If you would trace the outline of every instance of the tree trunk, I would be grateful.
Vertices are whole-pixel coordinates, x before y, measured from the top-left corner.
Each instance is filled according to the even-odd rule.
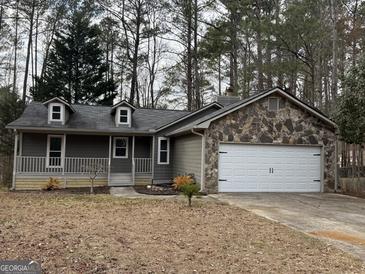
[[[240,22],[239,14],[237,14],[237,8],[234,7],[230,7],[230,28],[229,26],[230,32],[230,66],[229,70],[230,84],[230,88],[233,89],[233,93],[238,96],[238,37],[237,39],[239,20]]]
[[[200,82],[198,58],[198,1],[194,0],[194,86],[195,100],[194,109],[199,109],[201,105],[200,100],[201,102],[200,93]]]
[[[333,19],[332,26],[332,77],[332,82],[331,91],[332,99],[335,103],[337,96],[338,77],[337,75],[338,65],[337,58],[338,52],[337,54],[338,49],[337,26],[337,5],[336,0],[331,0],[331,5],[332,21]]]
[[[221,81],[222,83],[221,74],[221,54],[219,54],[218,59],[218,95],[220,96],[222,95],[221,88]]]
[[[356,47],[356,37],[355,33],[357,30],[357,18],[358,4],[358,0],[355,0],[353,15],[352,22],[352,43],[351,41],[352,47],[352,66],[354,67],[356,64],[356,54],[357,56]]]
[[[261,21],[261,17],[260,10],[258,10],[258,16],[257,14],[258,20],[258,24],[256,32],[257,53],[257,63],[256,61],[257,69],[257,73],[258,77],[257,79],[258,83],[257,84],[258,90],[262,91],[264,88],[264,84],[263,67],[263,63],[262,44],[262,40]]]
[[[18,39],[18,35],[19,17],[19,0],[16,0],[16,7],[15,24],[15,28],[14,47],[14,54],[13,73],[13,93],[16,93],[17,89],[16,82],[17,84],[17,57]]]
[[[192,83],[193,79],[192,74],[192,12],[191,10],[192,6],[192,2],[193,1],[190,0],[186,1],[186,5],[187,3],[186,10],[187,30],[187,65],[187,71],[186,69],[187,77],[187,95],[188,103],[187,107],[189,111],[191,111],[193,107],[192,106],[193,94]]]
[[[36,31],[35,35],[34,52],[34,69],[33,82],[34,80],[34,76],[38,77],[38,44],[39,26],[39,12],[37,12],[36,21],[36,25],[35,27]],[[33,85],[33,89],[35,87],[34,83]]]
[[[31,47],[33,38],[33,30],[34,20],[35,4],[35,0],[33,0],[32,3],[32,7],[30,16],[29,20],[30,20],[29,30],[28,43],[27,51],[25,68],[25,72],[23,86],[23,90],[22,99],[24,103],[26,101],[27,83],[28,81],[29,65],[31,51]]]
[[[141,17],[141,13],[142,5],[140,2],[137,8],[136,6],[136,30],[134,44],[134,49],[132,61],[132,71],[131,88],[129,102],[133,105],[136,97],[137,99],[137,105],[139,105],[139,100],[138,87],[137,73],[138,63],[139,51],[140,37]]]

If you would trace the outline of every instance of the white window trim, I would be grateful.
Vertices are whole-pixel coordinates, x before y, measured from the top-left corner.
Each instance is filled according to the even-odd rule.
[[[64,146],[65,136],[63,135],[48,135],[47,138],[47,147],[46,164],[46,168],[63,168],[63,166],[65,155]],[[50,139],[53,137],[61,138],[61,164],[59,165],[49,165],[50,143]]]
[[[129,138],[127,137],[114,137],[113,140],[113,158],[126,159],[128,158],[128,152],[129,142]],[[116,140],[120,140],[118,139],[124,139],[126,142],[126,155],[124,156],[116,156]]]
[[[161,165],[169,165],[170,155],[170,139],[167,137],[158,137],[158,164]],[[165,162],[161,162],[160,156],[161,148],[161,141],[163,140],[167,140],[167,161]]]
[[[268,111],[277,112],[279,110],[280,104],[280,99],[277,97],[268,97]],[[270,107],[270,102],[269,104],[270,99],[275,99],[277,102],[276,110],[271,110]]]
[[[116,113],[116,124],[119,125],[127,125],[131,126],[131,109],[128,107],[118,107]],[[122,110],[126,110],[127,112],[127,122],[121,122],[120,119],[120,111]]]
[[[48,107],[49,111],[49,117],[48,121],[51,122],[62,122],[62,124],[64,124],[65,116],[65,108],[64,104],[60,103],[50,103]],[[53,107],[55,106],[59,106],[60,108],[60,119],[53,119]]]

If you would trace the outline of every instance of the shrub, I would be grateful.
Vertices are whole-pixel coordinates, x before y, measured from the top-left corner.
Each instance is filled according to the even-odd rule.
[[[173,185],[175,189],[181,190],[179,189],[184,185],[189,184],[193,184],[194,182],[193,177],[189,175],[182,175],[184,176],[179,176],[175,177],[173,181],[174,183]]]
[[[59,180],[54,178],[50,177],[47,183],[48,184],[44,186],[43,189],[44,190],[48,191],[55,190],[60,188],[59,186],[60,184]]]
[[[192,184],[186,184],[181,186],[180,189],[183,193],[188,199],[188,204],[190,208],[191,205],[191,201],[193,196],[198,194],[200,189],[199,190],[199,186],[195,183],[190,183]]]
[[[186,175],[182,176],[178,176],[174,178],[174,188],[182,192],[188,199],[189,208],[191,205],[191,201],[193,196],[199,193],[199,187],[195,182],[193,175]]]

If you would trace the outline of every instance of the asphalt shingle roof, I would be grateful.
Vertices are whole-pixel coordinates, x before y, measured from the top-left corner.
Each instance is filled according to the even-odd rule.
[[[132,127],[116,127],[114,117],[111,113],[112,107],[108,106],[72,105],[75,110],[75,113],[71,114],[68,122],[64,125],[53,123],[48,125],[48,108],[39,102],[33,102],[28,105],[20,118],[7,125],[12,128],[21,128],[25,127],[34,128],[57,128],[85,130],[90,130],[110,132],[136,132],[134,131],[146,132],[153,130],[191,113],[187,111],[173,110],[149,109],[136,109],[132,114]]]

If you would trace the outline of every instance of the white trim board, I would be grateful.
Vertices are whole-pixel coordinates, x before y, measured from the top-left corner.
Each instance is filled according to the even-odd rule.
[[[170,139],[167,137],[158,137],[158,160],[157,164],[160,165],[169,165],[170,161]],[[167,142],[167,151],[166,149],[167,155],[167,161],[165,162],[161,162],[160,156],[161,148],[161,142],[159,142],[163,140],[166,140]]]

